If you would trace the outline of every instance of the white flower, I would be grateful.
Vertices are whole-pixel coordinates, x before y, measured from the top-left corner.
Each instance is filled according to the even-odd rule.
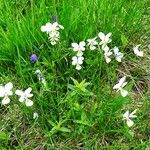
[[[3,97],[2,104],[5,105],[9,103],[10,101],[9,97],[7,97],[13,95],[12,88],[13,88],[13,84],[10,82],[8,83],[4,86],[0,85],[0,97]]]
[[[71,44],[73,48],[73,51],[77,51],[77,56],[82,56],[83,54],[82,50],[83,51],[85,51],[85,45],[86,45],[84,41],[81,41],[78,45],[77,43],[73,43]]]
[[[19,99],[20,102],[24,102],[25,101],[26,106],[32,106],[33,105],[33,101],[32,101],[28,98],[30,98],[34,95],[32,93],[31,95],[32,88],[29,87],[29,88],[24,91],[20,90],[16,90],[15,94],[21,97]]]
[[[56,43],[59,41],[60,37],[59,31],[60,29],[64,29],[65,28],[61,25],[60,25],[56,22],[52,23],[54,24],[50,23],[46,23],[46,25],[42,26],[41,29],[42,32],[46,32],[49,36],[49,39],[52,45],[58,44]]]
[[[129,118],[133,118],[137,117],[135,114],[137,110],[136,108],[130,115],[129,112],[130,111],[126,111],[123,115],[123,120],[126,120],[127,121],[127,125],[130,127],[133,126],[134,122]]]
[[[38,79],[38,80],[42,82],[45,87],[46,85],[46,81],[41,71],[40,70],[36,70],[35,73]]]
[[[102,45],[102,49],[109,43],[113,40],[110,39],[110,37],[112,34],[113,33],[109,33],[106,35],[103,33],[101,31],[98,35],[101,40],[100,45]]]
[[[75,56],[73,57],[72,58],[72,65],[76,65],[76,69],[79,70],[82,68],[81,65],[82,64],[83,64],[84,57],[80,56],[80,57]]]
[[[49,34],[49,39],[52,45],[58,44],[56,43],[59,41],[60,37],[60,35],[58,31],[54,31],[56,32],[51,32],[53,33]]]
[[[48,34],[52,32],[58,31],[59,29],[63,29],[65,28],[61,25],[60,25],[56,22],[52,23],[54,24],[48,22],[47,24],[46,22],[46,25],[41,26],[41,30],[42,32],[46,32]]]
[[[33,119],[35,119],[39,117],[38,113],[36,112],[34,112],[33,115]]]
[[[95,47],[99,44],[98,43],[96,40],[97,37],[94,38],[86,40],[88,41],[88,44],[87,44],[90,48],[90,50],[94,50],[98,47]]]
[[[115,90],[117,90],[117,92],[120,91],[122,96],[125,97],[128,95],[128,91],[124,90],[123,87],[126,86],[127,82],[125,82],[126,78],[126,76],[122,77],[119,81],[120,82],[116,84],[113,88]]]
[[[111,49],[110,51],[108,46],[104,46],[106,47],[102,50],[104,50],[104,55],[106,62],[106,63],[110,63],[111,59],[112,58],[108,58],[112,55]]]
[[[142,50],[141,52],[139,49],[140,45],[137,45],[137,46],[133,48],[134,53],[136,56],[143,57],[144,54]]]
[[[113,49],[115,57],[118,62],[121,62],[121,60],[123,57],[124,56],[123,53],[119,52],[119,48],[118,47],[114,47]]]

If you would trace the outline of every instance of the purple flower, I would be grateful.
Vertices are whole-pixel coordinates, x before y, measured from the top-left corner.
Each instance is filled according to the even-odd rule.
[[[30,58],[30,60],[33,64],[34,63],[37,61],[37,55],[36,54],[32,54]]]

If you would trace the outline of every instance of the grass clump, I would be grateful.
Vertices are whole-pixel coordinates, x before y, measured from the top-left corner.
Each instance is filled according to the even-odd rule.
[[[18,89],[24,90],[31,86],[33,97],[31,98],[34,103],[32,107],[26,107],[25,103],[20,103],[17,96],[9,96],[11,103],[7,105],[0,105],[0,149],[86,149],[144,149],[149,149],[150,145],[149,140],[150,136],[149,129],[149,69],[147,64],[149,55],[145,46],[149,41],[148,37],[144,43],[141,35],[146,31],[145,36],[148,36],[148,26],[146,26],[149,16],[147,0],[140,1],[116,0],[74,0],[51,1],[47,0],[35,1],[30,1],[0,0],[0,39],[0,67],[1,71],[0,75],[0,83],[4,85],[9,82],[13,82],[13,94]],[[112,42],[102,45],[98,45],[97,49],[92,51],[89,47],[85,46],[85,51],[83,51],[84,60],[80,64],[82,69],[76,70],[72,63],[71,58],[77,54],[72,49],[71,44],[76,42],[85,41],[96,36],[99,32],[112,33]],[[58,32],[53,31],[47,35],[40,30],[42,26],[48,22],[54,22],[56,21],[65,27],[60,32],[60,38],[58,43],[52,46],[47,36],[55,35],[56,36]],[[104,49],[107,44],[113,53],[112,47],[117,46],[123,55],[121,64],[115,60],[112,55],[110,57],[112,61],[108,64],[105,61],[108,51]],[[117,90],[125,89],[129,92],[128,96],[124,97],[118,92],[114,91],[113,87],[119,79],[125,75],[128,83],[126,87],[122,86]],[[137,108],[136,118],[130,118],[135,124],[131,127],[127,126],[126,120],[123,121],[123,115],[128,109],[130,113]],[[141,43],[140,49],[145,52],[143,58],[135,56],[132,48]],[[30,61],[32,53],[37,55],[35,62]],[[34,112],[38,113],[38,118],[33,118]],[[98,42],[100,43],[99,37],[97,37]]]

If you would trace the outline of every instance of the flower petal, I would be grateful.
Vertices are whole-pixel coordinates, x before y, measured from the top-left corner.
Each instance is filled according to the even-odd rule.
[[[15,94],[19,96],[25,95],[23,94],[25,93],[21,90],[16,90]]]
[[[106,59],[106,63],[110,63],[111,61],[112,60],[108,57],[104,58]]]
[[[33,101],[29,100],[31,99],[26,99],[25,103],[27,107],[29,107],[33,105]]]
[[[72,43],[71,45],[74,49],[72,50],[77,51],[79,47],[80,46],[76,43]]]
[[[128,95],[128,91],[127,91],[123,89],[120,90],[122,91],[120,91],[122,96],[125,97]]]
[[[33,119],[35,119],[39,117],[38,113],[36,112],[34,112],[33,115]]]
[[[119,51],[119,48],[118,47],[114,47],[113,50],[115,55],[117,55]]]
[[[110,31],[106,36],[106,38],[110,38],[110,37],[112,34]]]
[[[22,96],[19,98],[19,102],[24,102],[25,98],[26,97]]]
[[[27,95],[31,93],[30,92],[32,91],[32,88],[30,86],[29,88],[25,90],[25,94]]]
[[[82,68],[79,64],[77,64],[76,69],[79,70]]]
[[[126,86],[127,84],[127,82],[125,82],[122,84],[122,88]]]
[[[83,41],[81,41],[79,44],[80,47],[83,47],[87,44]]]
[[[128,119],[127,122],[128,127],[129,127],[133,126],[134,122],[130,119]]]
[[[119,81],[120,84],[123,85],[124,81],[125,83],[126,77],[125,75],[124,77],[122,77]]]
[[[84,57],[79,57],[78,60],[78,64],[82,64],[84,59]]]
[[[135,114],[138,109],[135,109],[129,116],[130,118],[134,118],[137,117]]]
[[[0,97],[4,97],[5,95],[5,90],[4,86],[0,86]]]
[[[121,87],[120,83],[116,83],[118,84],[114,85],[113,90],[116,90],[120,88]]]
[[[6,84],[5,87],[6,90],[9,91],[13,88],[13,84],[10,82]]]
[[[99,37],[102,41],[105,40],[105,34],[101,32],[98,34]]]
[[[84,54],[83,53],[82,51],[78,51],[77,54],[78,57],[80,57]]]
[[[2,104],[5,105],[9,103],[10,103],[10,99],[8,97],[4,97],[2,101]]]
[[[129,111],[126,111],[123,115],[123,119],[128,119],[129,117]]]

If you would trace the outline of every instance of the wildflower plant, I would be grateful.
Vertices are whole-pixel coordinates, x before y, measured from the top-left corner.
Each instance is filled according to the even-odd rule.
[[[33,105],[33,101],[28,98],[34,97],[33,96],[33,94],[31,94],[32,88],[29,87],[29,88],[24,91],[20,90],[16,90],[15,94],[19,96],[20,96],[19,101],[21,102],[25,102],[25,104],[28,108],[29,107]]]
[[[73,51],[77,52],[77,54],[75,54],[79,57],[83,55],[83,51],[85,51],[85,47],[86,43],[83,41],[82,40],[79,44],[77,43],[72,43],[71,45],[73,49]]]
[[[142,50],[141,52],[139,49],[140,45],[138,45],[134,47],[133,48],[134,53],[136,56],[143,57],[144,54]]]
[[[4,86],[0,85],[0,97],[3,97],[2,102],[3,105],[5,105],[9,103],[10,103],[10,98],[8,97],[13,95],[12,88],[13,88],[13,84],[10,82],[8,83]]]
[[[98,45],[98,42],[96,41],[97,37],[90,39],[87,40],[88,44],[86,45],[89,46],[90,50],[96,50]]]
[[[15,78],[20,78],[21,86],[29,84],[29,87],[25,91],[17,89],[15,93],[21,103],[17,103],[17,107],[22,103],[31,108],[29,109],[24,108],[19,111],[24,111],[27,117],[28,111],[31,112],[30,118],[34,119],[34,125],[31,123],[22,123],[23,119],[15,124],[16,119],[12,116],[13,123],[12,130],[12,134],[9,134],[6,145],[7,149],[21,148],[22,149],[36,149],[40,148],[49,149],[57,144],[56,148],[61,149],[69,149],[70,147],[63,145],[58,142],[62,139],[61,143],[67,142],[65,138],[69,139],[69,143],[76,143],[76,147],[71,146],[72,148],[89,149],[92,147],[98,149],[100,145],[109,149],[113,149],[113,144],[117,148],[122,147],[118,141],[116,146],[116,140],[120,139],[124,130],[116,120],[118,118],[120,110],[124,109],[126,101],[128,102],[128,91],[124,89],[127,84],[126,77],[122,77],[114,87],[109,87],[109,83],[111,84],[116,76],[116,66],[123,62],[123,56],[128,54],[120,52],[127,47],[130,40],[127,36],[139,30],[139,26],[134,30],[135,24],[139,22],[140,18],[136,22],[134,16],[142,16],[138,12],[135,2],[124,2],[123,0],[112,4],[104,0],[96,2],[96,7],[93,7],[91,1],[80,1],[77,0],[73,3],[68,3],[68,1],[59,2],[53,1],[53,3],[49,3],[38,1],[29,3],[25,8],[19,5],[23,2],[18,2],[18,11],[17,15],[18,21],[14,22],[12,27],[9,20],[15,20],[17,16],[9,15],[10,10],[9,6],[16,5],[6,1],[0,8],[4,9],[1,13],[1,41],[0,48],[3,53],[14,50],[11,54],[15,54],[12,58],[13,66],[16,65],[12,72],[17,71]],[[4,85],[0,85],[0,95],[3,105],[10,103],[10,98],[13,99],[12,104],[16,102],[13,96],[13,86],[11,82]],[[53,23],[48,22],[40,28],[42,32],[46,33],[48,42],[41,43],[43,39],[36,30],[39,26],[38,22],[45,20],[49,7],[60,19],[53,18]],[[134,125],[133,119],[136,118],[136,109],[130,114],[128,110],[121,116],[129,128]],[[23,58],[23,52],[27,49],[36,49],[36,54],[32,54],[29,58],[31,63],[36,63],[38,54],[41,58],[37,65],[28,65],[29,61]],[[31,135],[25,138],[24,129],[31,126],[31,130],[42,132],[38,138],[27,129],[26,133]],[[136,56],[143,57],[143,53],[140,49],[138,45],[131,49]],[[62,20],[67,29],[66,29],[63,42],[61,42],[61,31],[65,28],[56,21]],[[31,98],[33,97],[31,86],[37,90],[33,92],[38,95],[33,109],[33,102]],[[39,88],[39,84],[34,83],[34,76],[47,88],[44,90]],[[44,76],[41,70],[36,70],[34,75],[30,72],[37,66],[45,69]],[[131,141],[131,144],[137,144],[134,140],[126,139],[126,136],[121,138],[124,143]],[[6,123],[2,124],[2,131],[6,131],[5,126],[9,125],[10,116]],[[36,138],[35,143],[39,142],[42,138],[42,145],[40,142],[37,147],[32,141],[32,135]],[[112,88],[123,96],[113,96]],[[105,29],[96,35],[92,35],[98,28]],[[77,43],[70,43],[74,38],[78,41],[77,37],[80,37],[81,42]],[[115,140],[111,139],[109,144],[109,138],[108,133],[110,137],[120,135]],[[120,43],[120,31],[122,44],[117,47],[115,39]],[[66,85],[70,76],[73,76],[71,84]],[[63,43],[57,47],[49,47],[49,45],[55,45],[60,42]],[[72,55],[68,52],[71,44]],[[4,136],[0,131],[0,141]],[[140,139],[141,143],[140,147],[144,145],[144,141]],[[31,11],[31,14],[25,11],[26,8]],[[111,31],[107,34],[104,34],[107,29]],[[72,63],[74,70],[67,63]],[[9,113],[9,108],[3,114]],[[15,135],[21,135],[21,140]],[[86,37],[91,34],[94,38]],[[129,4],[129,9],[127,9],[126,3]],[[80,30],[81,36],[76,32]],[[114,39],[112,45],[112,32]],[[111,19],[112,12],[115,13]],[[104,143],[97,143],[102,140]],[[1,144],[2,149],[6,148]],[[83,68],[84,59],[86,61]],[[117,65],[113,61],[119,62]],[[137,133],[139,129],[133,131]],[[18,132],[23,130],[23,134]],[[63,132],[61,135],[56,133]],[[134,9],[131,9],[133,5],[134,3]],[[1,72],[1,78],[4,76]],[[24,121],[30,121],[29,118]],[[5,12],[6,16],[2,17]],[[40,112],[40,118],[38,113],[36,112]],[[80,141],[79,145],[76,141]],[[8,146],[12,144],[12,148]],[[11,72],[12,69],[7,69]],[[12,29],[14,25],[15,30]],[[134,32],[129,33],[130,30]],[[110,66],[106,64],[111,63]],[[81,72],[77,71],[83,69]],[[111,7],[106,8],[108,5]],[[67,39],[64,39],[66,35]],[[114,7],[116,5],[120,6]],[[53,136],[55,134],[58,136]],[[93,23],[94,27],[92,28]]]
[[[130,119],[138,117],[135,115],[135,114],[137,110],[136,108],[132,113],[129,113],[129,111],[126,111],[123,115],[123,120],[126,120],[126,122],[129,128],[130,127],[134,125],[134,122]]]
[[[51,43],[51,45],[56,45],[60,38],[60,35],[59,30],[62,29],[63,31],[64,27],[56,22],[52,23],[48,23],[50,22],[46,23],[46,25],[44,25],[41,27],[41,31],[44,32],[46,32],[47,33],[49,37],[48,37]]]
[[[104,47],[107,46],[107,44],[108,44],[113,40],[110,38],[112,34],[111,32],[106,35],[102,32],[101,32],[99,33],[98,34],[98,35],[100,39],[101,40],[99,44],[102,45],[102,49],[106,48]]]
[[[36,54],[32,54],[30,57],[30,61],[33,63],[35,63],[37,60],[37,55]]]
[[[45,87],[46,85],[46,80],[41,71],[39,69],[35,71],[35,75],[37,76],[38,80],[42,82]]]
[[[115,58],[118,62],[121,62],[124,55],[122,54],[124,53],[119,52],[119,48],[118,47],[114,47],[113,49]]]
[[[126,81],[126,76],[122,77],[119,81],[119,82],[112,88],[118,92],[120,91],[121,95],[124,97],[126,97],[128,95],[128,91],[124,89],[123,89],[127,84],[128,83],[124,81]]]
[[[72,95],[78,94],[81,95],[79,94],[83,95],[87,95],[90,96],[94,94],[88,90],[87,87],[87,86],[91,84],[88,82],[86,82],[86,80],[81,81],[80,83],[76,80],[73,78],[71,78],[74,84],[75,85],[69,84],[68,83],[68,88],[72,90]]]
[[[83,64],[84,57],[81,56],[77,57],[79,56],[75,56],[73,57],[72,58],[72,65],[75,65],[77,70],[79,70],[83,67],[80,66]]]
[[[107,45],[106,47],[105,45],[104,51],[104,55],[106,63],[110,63],[111,59],[110,57],[113,53],[112,52]]]

